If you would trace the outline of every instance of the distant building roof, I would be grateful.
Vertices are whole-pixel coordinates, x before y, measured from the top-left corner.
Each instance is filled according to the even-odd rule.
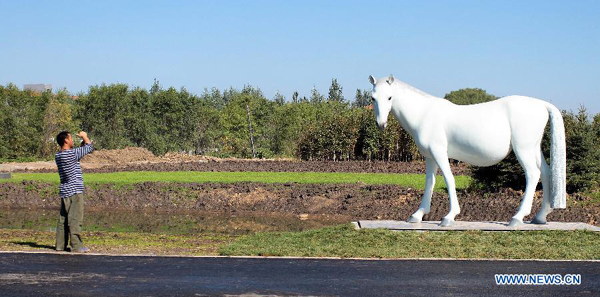
[[[23,90],[30,90],[30,91],[42,93],[48,91],[52,92],[52,84],[26,84],[23,86]]]

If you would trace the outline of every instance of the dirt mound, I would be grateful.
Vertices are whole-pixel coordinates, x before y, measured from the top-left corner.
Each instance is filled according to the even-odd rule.
[[[153,165],[164,168],[174,165],[176,169],[178,164],[185,163],[215,161],[220,161],[219,158],[210,157],[199,155],[192,155],[184,153],[168,153],[163,156],[156,156],[151,152],[145,148],[133,147],[128,147],[123,149],[117,149],[109,150],[103,149],[94,151],[90,154],[85,156],[81,161],[82,168],[87,172],[93,172],[92,169],[104,168],[102,172],[127,171],[129,166],[134,167],[138,165],[161,163],[165,166]],[[16,162],[0,163],[0,172],[56,172],[57,169],[54,161],[40,161],[38,162],[24,162],[20,163]]]
[[[278,213],[299,215],[303,214],[336,215],[347,216],[356,219],[382,219],[405,220],[418,208],[423,191],[391,185],[337,184],[268,184],[243,182],[227,184],[211,183],[196,183],[180,184],[153,182],[147,182],[123,187],[107,184],[96,185],[87,189],[86,207],[101,209],[139,211],[179,211],[246,212]],[[509,190],[496,193],[470,192],[462,191],[458,193],[460,206],[462,211],[456,220],[473,221],[509,221],[519,208],[522,192]],[[20,183],[0,183],[0,208],[55,208],[59,206],[56,185],[48,183],[27,181]],[[581,196],[570,196],[567,209],[555,209],[548,217],[548,221],[584,222],[600,226],[600,206],[589,198]],[[444,193],[435,193],[432,200],[431,211],[423,220],[440,220],[449,210],[448,195]],[[542,195],[538,192],[534,201],[532,212],[525,220],[531,220],[540,207]]]
[[[86,156],[82,160],[82,165],[85,169],[85,164],[102,164],[110,168],[115,166],[128,165],[133,165],[155,163],[175,164],[184,162],[194,162],[211,160],[216,161],[220,159],[199,155],[193,155],[185,153],[168,153],[163,156],[156,156],[150,151],[144,148],[136,147],[128,147],[123,149],[104,150],[104,149],[94,151],[94,152]]]
[[[87,164],[101,164],[110,168],[111,167],[123,165],[132,165],[154,163],[172,163],[191,162],[211,160],[215,160],[218,158],[212,158],[199,155],[192,155],[184,153],[168,153],[163,156],[156,156],[150,151],[144,148],[136,147],[128,147],[123,149],[104,150],[106,149],[97,150],[86,156],[82,160],[82,165],[85,169]],[[98,167],[90,167],[94,169]]]
[[[200,155],[194,155],[183,153],[168,153],[163,156],[159,157],[158,158],[158,162],[166,163],[179,162],[190,162],[205,161],[209,160],[216,161],[220,160],[219,158],[211,157]]]
[[[81,162],[83,163],[104,164],[119,164],[137,162],[142,162],[157,161],[159,160],[153,153],[148,150],[144,148],[134,147],[123,148],[125,149],[104,150],[106,149],[97,150],[90,154],[84,157]]]

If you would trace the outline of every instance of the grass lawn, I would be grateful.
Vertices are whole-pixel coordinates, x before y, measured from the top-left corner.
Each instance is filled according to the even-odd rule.
[[[469,259],[486,258],[509,259],[561,259],[566,260],[577,259],[600,260],[600,233],[588,231],[522,231],[500,232],[467,231],[425,232],[404,231],[400,232],[380,229],[370,229],[354,230],[350,223],[336,226],[300,232],[263,232],[245,236],[239,236],[217,233],[179,234],[178,235],[134,232],[84,232],[83,237],[86,245],[95,253],[124,254],[264,256],[334,257],[391,258],[460,258]],[[55,232],[49,231],[14,229],[0,229],[0,251],[53,251]]]
[[[384,184],[391,184],[420,189],[424,188],[425,180],[424,175],[418,174],[361,173],[325,173],[303,172],[199,172],[193,171],[157,172],[137,171],[139,172],[91,173],[86,173],[84,177],[86,184],[95,183],[110,183],[120,185],[148,182],[175,182],[179,183],[208,182],[226,183],[243,182],[284,183],[305,183],[334,184],[345,183]],[[0,180],[0,182],[16,182],[26,180],[32,180],[59,183],[58,173],[12,173],[12,179]],[[467,189],[472,179],[467,176],[455,176],[456,189]],[[445,191],[445,182],[441,176],[437,176],[435,191]]]
[[[330,257],[402,258],[487,258],[510,259],[600,259],[600,232],[582,231],[522,231],[500,232],[469,231],[425,232],[404,231],[400,232],[381,229],[369,229],[355,230],[351,224],[337,226],[301,232],[262,233],[246,236],[220,248],[220,254],[227,255]]]
[[[188,234],[171,235],[167,234],[124,232],[84,232],[82,237],[86,246],[90,248],[92,253],[117,254],[142,254],[165,255],[217,255],[219,247],[232,241],[235,237],[231,235],[214,233]],[[55,232],[49,231],[14,229],[0,229],[0,251],[55,251]]]

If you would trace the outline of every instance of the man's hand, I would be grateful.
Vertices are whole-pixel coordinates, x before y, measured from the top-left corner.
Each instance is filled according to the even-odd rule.
[[[87,138],[87,133],[83,131],[80,131],[77,135],[82,138],[85,144],[89,144],[91,143],[88,137]]]

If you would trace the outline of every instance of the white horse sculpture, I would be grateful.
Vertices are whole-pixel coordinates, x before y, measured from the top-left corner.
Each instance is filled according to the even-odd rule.
[[[426,159],[426,184],[420,207],[410,218],[408,222],[421,222],[423,215],[429,213],[436,172],[440,168],[446,183],[450,201],[450,211],[441,221],[440,226],[451,226],[460,210],[455,188],[455,184],[448,158],[456,159],[477,166],[491,166],[503,160],[512,149],[524,170],[526,178],[526,189],[518,212],[513,216],[509,226],[517,226],[523,223],[523,218],[530,214],[535,191],[541,175],[543,187],[543,197],[542,206],[532,223],[545,224],[547,215],[555,208],[566,208],[566,161],[564,125],[561,113],[556,107],[542,100],[521,96],[508,96],[490,102],[472,105],[456,105],[447,100],[430,95],[391,77],[377,79],[370,75],[370,81],[373,86],[372,96],[377,124],[380,129],[385,129],[390,111],[414,140],[420,152]],[[541,141],[549,117],[551,124],[551,166],[547,164],[541,149]]]

